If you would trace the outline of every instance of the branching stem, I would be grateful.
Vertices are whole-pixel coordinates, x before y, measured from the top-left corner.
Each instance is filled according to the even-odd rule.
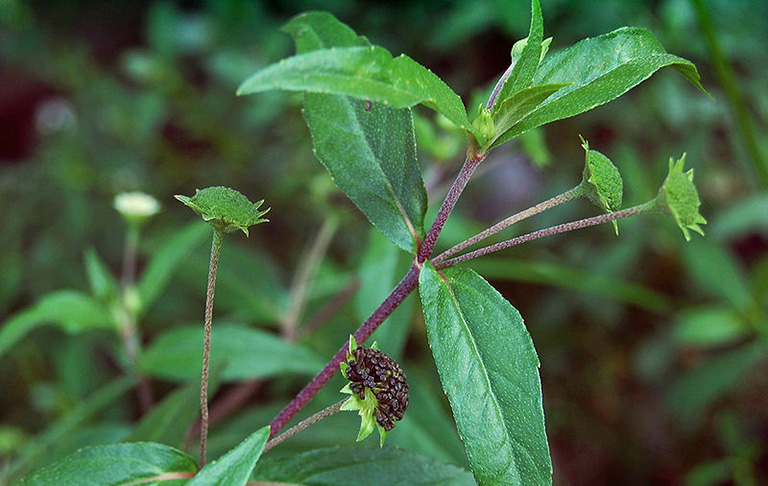
[[[210,363],[210,348],[214,297],[216,278],[220,252],[223,240],[223,232],[218,229],[214,229],[209,270],[206,298],[205,310],[204,333],[204,348],[201,383],[200,403],[201,405],[201,428],[200,451],[200,468],[204,467],[206,462],[206,452],[209,421],[208,404],[208,386]]]
[[[584,194],[584,190],[581,184],[561,194],[527,209],[519,212],[509,217],[489,228],[447,250],[433,259],[432,262],[436,264],[443,261],[482,240],[497,233],[506,228],[520,221],[578,197]]]
[[[648,212],[656,209],[656,200],[619,211],[558,225],[540,230],[520,236],[470,252],[454,258],[437,263],[436,268],[440,270],[468,260],[476,258],[504,249],[537,239],[577,229],[584,228]]]

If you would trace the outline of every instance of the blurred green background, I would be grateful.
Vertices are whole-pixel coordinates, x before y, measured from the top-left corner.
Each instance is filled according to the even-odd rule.
[[[161,294],[140,322],[142,341],[148,355],[163,356],[164,348],[152,345],[165,331],[201,320],[208,255],[205,232],[172,196],[212,185],[227,185],[271,207],[270,223],[254,228],[250,238],[230,237],[223,254],[215,318],[293,338],[314,360],[325,361],[396,283],[408,260],[381,240],[314,159],[298,96],[278,92],[239,98],[233,92],[254,71],[292,53],[290,38],[278,30],[287,19],[308,9],[326,9],[378,45],[407,54],[437,73],[464,98],[473,114],[482,94],[508,66],[510,45],[527,34],[530,4],[523,0],[355,2],[264,1],[0,1],[0,322],[4,322],[61,288],[90,292],[83,256],[94,250],[113,274],[120,273],[126,229],[112,202],[117,193],[139,190],[157,197],[163,209],[144,229],[139,252],[139,273],[171,252]],[[444,233],[444,248],[509,214],[555,195],[579,182],[583,155],[578,134],[615,161],[625,178],[625,207],[651,199],[666,173],[668,159],[685,151],[701,196],[707,236],[687,243],[671,222],[657,215],[621,222],[618,239],[609,225],[556,237],[472,262],[523,313],[541,358],[545,410],[557,485],[768,484],[768,99],[768,2],[761,0],[543,0],[545,36],[553,36],[552,50],[629,24],[650,28],[669,51],[694,61],[716,103],[699,94],[674,72],[662,72],[615,102],[577,118],[554,123],[494,152],[466,193]],[[110,331],[66,332],[66,325],[37,328],[0,357],[0,470],[23,459],[25,469],[36,467],[85,445],[120,441],[134,433],[143,413],[130,392],[83,415],[83,404],[124,372],[124,356]],[[414,398],[406,421],[391,434],[392,443],[450,462],[466,465],[431,360],[417,303],[412,297],[390,323],[390,354],[403,356]],[[219,454],[268,421],[309,378],[300,372],[247,381],[225,374],[216,400],[233,404],[212,427],[211,454]],[[462,135],[418,109],[417,128],[421,160],[432,206],[440,202],[462,160]],[[355,416],[331,418],[275,450],[281,452],[353,442]],[[576,202],[519,225],[517,234],[593,214],[589,204]],[[198,364],[186,376],[148,372],[156,400],[195,380]],[[309,409],[337,400],[341,382],[333,381]],[[300,323],[297,335],[286,334],[286,322]]]

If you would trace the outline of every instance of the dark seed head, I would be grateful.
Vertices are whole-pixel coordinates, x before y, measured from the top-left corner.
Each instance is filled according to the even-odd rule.
[[[348,367],[346,371],[347,378],[350,382],[350,387],[355,394],[364,400],[366,389],[370,389],[379,403],[375,413],[376,420],[387,432],[395,426],[395,422],[401,420],[408,406],[409,398],[408,384],[404,373],[394,359],[379,350],[359,347],[351,351],[352,358],[347,361]]]

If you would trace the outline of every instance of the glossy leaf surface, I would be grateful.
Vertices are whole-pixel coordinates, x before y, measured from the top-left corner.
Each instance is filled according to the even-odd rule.
[[[386,447],[382,448],[343,447],[317,450],[276,459],[269,458],[259,463],[253,476],[257,481],[286,483],[296,486],[356,486],[364,484],[368,486],[384,486],[399,485],[420,486],[434,485],[449,486],[471,486],[475,484],[470,473],[455,466],[433,460],[409,451]]]
[[[82,486],[130,486],[134,485],[151,486],[161,485],[166,486],[179,486],[186,483],[188,474],[196,471],[197,467],[194,460],[183,452],[163,445],[150,443],[129,443],[85,448],[60,462],[34,473],[20,482],[19,485],[50,486],[75,485]]]
[[[698,88],[706,93],[699,81],[699,74],[691,62],[668,53],[651,32],[645,29],[624,27],[610,33],[593,38],[584,39],[571,47],[557,53],[548,55],[539,66],[533,80],[533,86],[561,83],[573,83],[557,92],[497,140],[496,146],[526,131],[550,122],[577,115],[613,100],[648,78],[659,69],[670,66],[679,72]]]
[[[270,428],[266,426],[253,433],[240,444],[219,459],[206,465],[186,486],[245,486],[253,469],[260,457],[269,436]]]
[[[419,284],[429,341],[445,392],[450,402],[460,435],[463,439],[471,468],[479,485],[546,485],[552,482],[552,468],[545,432],[538,359],[529,334],[518,311],[481,277],[471,270],[448,268],[442,275],[427,263],[421,271]]]

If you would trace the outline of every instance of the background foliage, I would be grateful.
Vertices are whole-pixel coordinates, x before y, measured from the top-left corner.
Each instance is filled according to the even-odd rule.
[[[218,401],[236,405],[213,423],[209,446],[214,458],[265,424],[387,293],[408,265],[408,256],[385,242],[336,188],[312,154],[309,133],[299,111],[300,96],[274,92],[247,98],[234,97],[235,88],[254,71],[292,53],[290,38],[278,30],[292,15],[317,6],[304,2],[27,2],[8,0],[0,4],[0,315],[4,326],[33,304],[30,322],[47,323],[0,352],[0,481],[64,456],[85,445],[140,438],[194,449],[188,403],[196,403],[199,322],[208,256],[204,224],[188,226],[189,211],[171,197],[211,185],[228,185],[272,207],[269,224],[255,229],[250,239],[233,237],[222,255],[216,309],[221,344],[234,359],[218,367]],[[525,315],[542,363],[542,385],[556,484],[760,484],[768,481],[768,383],[764,373],[768,351],[768,184],[763,174],[768,158],[768,5],[759,0],[659,1],[622,2],[544,1],[545,36],[554,35],[552,49],[629,24],[650,28],[669,51],[694,61],[715,104],[665,72],[610,105],[530,134],[486,160],[445,230],[445,245],[457,242],[485,223],[563,191],[579,179],[583,154],[576,133],[613,159],[624,175],[626,207],[649,199],[666,172],[668,158],[684,148],[695,172],[709,226],[705,237],[685,243],[672,223],[652,216],[620,223],[620,238],[607,226],[531,244],[471,263]],[[430,67],[476,107],[483,92],[507,66],[512,42],[527,35],[529,1],[413,2],[367,5],[337,0],[322,6],[375,42]],[[144,416],[124,374],[127,358],[87,296],[104,297],[110,291],[93,276],[120,273],[125,227],[111,203],[115,193],[137,189],[157,196],[164,210],[146,226],[140,249],[141,334],[145,349],[140,364],[172,422],[161,428]],[[464,467],[466,461],[426,346],[426,332],[413,296],[378,333],[381,348],[403,360],[413,395],[411,408],[390,437],[391,443]],[[417,111],[416,126],[431,201],[439,201],[460,162],[463,138],[426,110]],[[357,429],[353,413],[333,417],[280,446],[267,456],[351,442]],[[591,213],[588,204],[572,204],[520,225],[519,233]],[[260,362],[257,347],[285,346],[286,362]],[[315,401],[318,408],[339,399],[337,378]],[[701,11],[712,21],[709,37],[701,30]],[[62,304],[78,317],[58,322]]]

